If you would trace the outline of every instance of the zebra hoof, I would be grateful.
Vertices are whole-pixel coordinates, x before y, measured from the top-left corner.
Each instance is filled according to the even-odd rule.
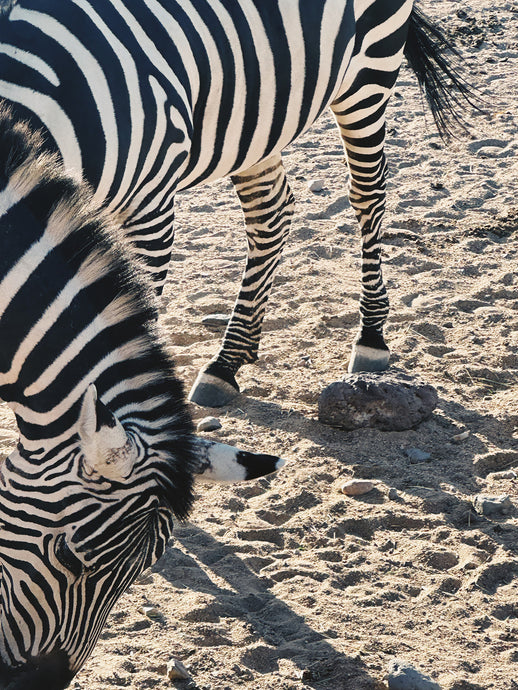
[[[362,345],[353,345],[352,353],[348,368],[348,373],[365,372],[373,372],[385,370],[388,366],[390,355],[389,350],[374,348]]]
[[[192,387],[188,396],[188,400],[200,406],[207,407],[220,407],[225,405],[232,401],[239,393],[239,388],[236,383],[236,387],[220,378],[202,371],[198,376]]]

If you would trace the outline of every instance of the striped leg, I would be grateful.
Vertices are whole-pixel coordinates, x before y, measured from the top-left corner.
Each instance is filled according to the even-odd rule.
[[[146,219],[132,218],[126,220],[123,227],[124,237],[141,261],[152,282],[157,294],[161,295],[167,276],[174,238],[174,207],[172,207],[167,215],[160,218],[160,223],[152,222],[146,223]]]
[[[361,229],[362,255],[362,288],[360,302],[361,325],[359,335],[354,343],[348,372],[383,370],[388,366],[389,352],[383,337],[383,328],[388,314],[389,306],[381,268],[381,227],[385,205],[385,182],[386,166],[383,148],[385,137],[384,115],[386,100],[381,94],[375,99],[376,105],[372,106],[372,91],[368,100],[358,99],[357,94],[334,103],[332,107],[344,145],[350,176],[350,186],[349,197]]]
[[[248,243],[248,257],[240,291],[218,355],[200,373],[189,394],[189,400],[203,406],[223,406],[240,392],[234,376],[242,364],[256,362],[263,319],[274,276],[289,229],[294,207],[294,200],[287,181],[280,154],[276,154],[247,170],[232,177],[244,214]]]

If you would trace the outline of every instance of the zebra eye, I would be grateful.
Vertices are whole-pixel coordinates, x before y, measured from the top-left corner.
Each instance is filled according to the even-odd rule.
[[[75,576],[79,578],[84,573],[84,565],[76,555],[72,551],[68,545],[64,534],[60,534],[56,540],[55,545],[55,554],[60,564]]]

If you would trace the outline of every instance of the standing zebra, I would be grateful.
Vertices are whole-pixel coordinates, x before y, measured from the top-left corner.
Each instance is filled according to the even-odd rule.
[[[186,518],[192,502],[193,472],[209,480],[235,480],[268,474],[282,464],[275,456],[256,455],[194,437],[181,386],[155,332],[155,314],[147,287],[138,281],[135,270],[105,213],[96,211],[88,199],[89,193],[65,174],[55,156],[42,153],[41,138],[16,121],[5,109],[0,109],[0,396],[14,411],[21,436],[17,448],[0,466],[0,690],[59,690],[67,685],[91,652],[113,603],[139,573],[158,559],[171,535],[173,517]]]
[[[350,371],[377,370],[387,367],[389,355],[382,333],[389,307],[381,272],[380,239],[385,197],[385,112],[404,54],[423,84],[437,123],[443,131],[460,94],[467,97],[468,89],[442,54],[450,46],[442,34],[414,7],[411,0],[57,0],[0,0],[0,96],[11,101],[20,115],[45,132],[47,146],[60,152],[66,168],[84,177],[94,188],[94,202],[103,203],[121,222],[127,239],[144,259],[160,293],[165,280],[172,247],[175,192],[230,174],[242,206],[248,241],[248,258],[242,284],[220,351],[200,373],[189,398],[200,405],[222,406],[240,391],[235,376],[240,366],[256,360],[265,306],[293,214],[293,199],[281,160],[281,150],[304,132],[329,105],[339,126],[350,174],[350,199],[362,231],[362,265],[361,324],[349,367]]]

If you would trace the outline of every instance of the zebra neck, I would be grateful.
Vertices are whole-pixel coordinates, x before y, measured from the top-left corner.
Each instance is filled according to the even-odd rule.
[[[16,414],[25,450],[31,454],[41,448],[57,448],[73,439],[82,398],[90,383],[95,383],[100,398],[126,419],[146,419],[151,399],[156,396],[181,401],[181,391],[154,331],[155,304],[150,289],[140,278],[138,268],[117,240],[117,231],[107,214],[91,206],[89,189],[72,180],[52,157],[41,153],[38,142],[0,106],[0,397],[8,403]]]

